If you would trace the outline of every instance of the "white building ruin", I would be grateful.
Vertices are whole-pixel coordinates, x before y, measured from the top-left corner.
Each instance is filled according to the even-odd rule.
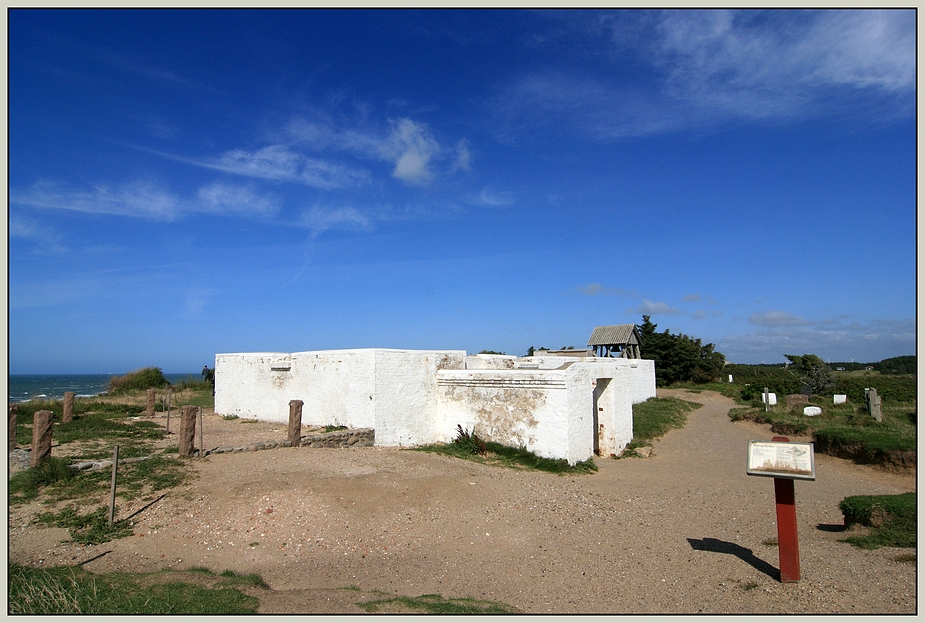
[[[460,425],[485,439],[514,447],[522,446],[542,457],[566,459],[571,465],[598,455],[618,454],[633,437],[632,405],[656,395],[654,363],[650,360],[587,356],[586,351],[578,351],[579,356],[546,356],[468,355],[463,351],[433,351],[372,348],[284,353],[244,353],[215,355],[215,413],[265,421],[288,422],[290,400],[303,400],[302,421],[306,424],[374,428],[376,446],[412,446],[453,440]]]

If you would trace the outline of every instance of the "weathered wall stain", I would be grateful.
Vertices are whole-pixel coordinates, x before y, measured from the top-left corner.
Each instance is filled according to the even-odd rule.
[[[538,425],[535,412],[546,404],[546,393],[538,390],[502,388],[464,387],[446,387],[446,396],[448,400],[469,405],[476,416],[475,429],[478,434],[487,440],[506,444],[531,445],[536,442],[535,430]]]

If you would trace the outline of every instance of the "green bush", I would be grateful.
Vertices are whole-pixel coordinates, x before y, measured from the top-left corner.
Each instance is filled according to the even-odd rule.
[[[879,395],[884,401],[903,402],[915,402],[917,393],[916,380],[915,375],[885,375],[863,376],[839,375],[835,382],[832,394],[845,394],[848,399],[859,404],[866,404],[865,388],[872,387],[876,389]]]
[[[486,454],[486,444],[474,431],[470,432],[464,429],[458,423],[457,428],[457,434],[452,443],[454,447],[466,453],[482,455]]]
[[[11,502],[21,502],[34,499],[43,488],[72,481],[78,474],[77,470],[69,466],[68,461],[55,457],[48,457],[36,466],[13,474],[9,481],[9,494]]]
[[[109,394],[118,394],[136,390],[146,390],[150,388],[161,388],[169,385],[160,368],[154,367],[147,367],[130,372],[120,377],[116,376],[112,377],[109,382]]]
[[[843,499],[839,506],[844,516],[846,525],[859,524],[873,528],[869,534],[850,536],[843,540],[857,546],[869,549],[880,547],[916,547],[916,527],[917,515],[916,492],[911,492],[898,495],[852,496]]]

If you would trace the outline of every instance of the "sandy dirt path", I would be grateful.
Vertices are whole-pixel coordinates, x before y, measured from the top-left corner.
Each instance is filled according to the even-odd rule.
[[[90,548],[59,540],[61,532],[24,526],[26,509],[10,512],[10,559],[31,564],[84,564],[90,572],[202,568],[260,574],[273,590],[258,592],[264,613],[360,613],[357,602],[376,597],[375,591],[412,596],[430,594],[500,601],[526,613],[778,613],[912,614],[916,612],[916,564],[894,560],[910,550],[862,550],[841,542],[839,501],[848,495],[914,492],[915,473],[897,474],[817,454],[817,480],[795,482],[802,579],[796,584],[779,583],[773,480],[745,475],[746,441],[772,438],[767,426],[728,420],[731,401],[717,394],[658,391],[704,404],[689,416],[688,425],[657,440],[650,459],[597,459],[597,474],[567,477],[487,466],[417,451],[375,448],[339,449],[288,448],[213,456],[194,461],[199,475],[136,515],[135,536]],[[279,424],[226,422],[209,420],[210,446],[286,436]]]

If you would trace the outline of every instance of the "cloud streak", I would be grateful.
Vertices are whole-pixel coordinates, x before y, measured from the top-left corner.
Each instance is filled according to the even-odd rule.
[[[704,129],[727,123],[784,122],[818,116],[865,114],[867,119],[912,115],[915,107],[915,13],[910,10],[784,11],[673,10],[641,13],[591,13],[572,16],[573,36],[596,36],[609,31],[610,56],[607,61],[596,61],[594,72],[583,65],[572,70],[545,69],[521,76],[502,88],[492,107],[503,127],[501,134],[519,137],[521,130],[536,124],[574,130],[593,140],[607,141],[687,129]],[[627,64],[647,68],[652,79],[645,85],[626,85],[623,69]]]
[[[25,192],[11,193],[11,203],[46,209],[57,209],[96,214],[105,214],[139,218],[157,221],[173,221],[179,217],[182,209],[179,201],[173,194],[154,183],[139,181],[116,186],[102,184],[93,186],[88,189],[80,189],[72,186],[50,182],[38,182]]]
[[[848,323],[828,322],[752,331],[739,336],[727,336],[717,340],[717,350],[724,353],[728,360],[745,363],[783,362],[785,353],[796,354],[813,353],[826,360],[874,362],[901,354],[915,354],[916,330],[914,319],[879,319],[861,323],[854,322]]]

